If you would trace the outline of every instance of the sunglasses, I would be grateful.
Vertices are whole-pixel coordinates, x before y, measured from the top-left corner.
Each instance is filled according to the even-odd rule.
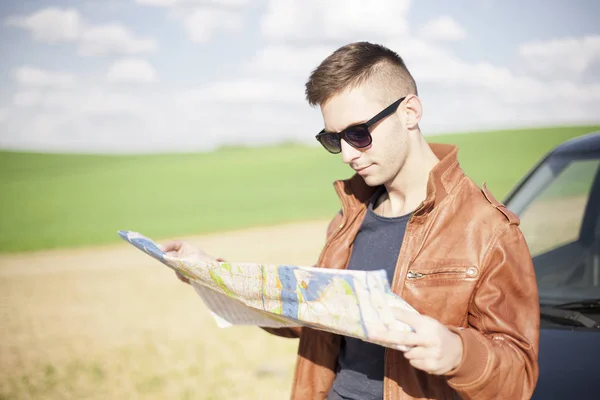
[[[315,137],[326,150],[333,154],[337,154],[341,152],[341,139],[345,140],[348,144],[357,149],[362,149],[368,147],[372,142],[372,137],[370,131],[371,127],[383,119],[394,113],[399,106],[406,97],[403,97],[390,105],[372,118],[367,122],[350,126],[340,132],[327,132],[323,130]]]

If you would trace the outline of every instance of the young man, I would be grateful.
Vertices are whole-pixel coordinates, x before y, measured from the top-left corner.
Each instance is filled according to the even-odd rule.
[[[538,377],[537,359],[539,327],[539,309],[535,274],[527,245],[518,226],[519,218],[497,202],[485,186],[481,189],[462,172],[457,159],[457,148],[450,145],[428,145],[419,130],[422,108],[414,80],[400,57],[383,46],[362,42],[347,45],[336,50],[313,71],[306,85],[307,101],[321,108],[325,128],[316,138],[330,153],[341,153],[342,160],[357,172],[351,179],[334,182],[343,208],[329,224],[326,243],[317,264],[320,268],[385,269],[393,291],[417,309],[420,314],[398,312],[397,318],[413,326],[415,333],[397,333],[397,344],[412,346],[404,352],[313,329],[264,329],[273,334],[300,339],[291,399],[526,399],[531,397]],[[175,242],[167,245],[167,250],[182,255],[208,256],[185,244]]]

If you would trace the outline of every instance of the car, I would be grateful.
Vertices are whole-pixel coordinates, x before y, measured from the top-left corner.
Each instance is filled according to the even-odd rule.
[[[505,206],[519,216],[521,229],[529,246],[535,270],[539,293],[540,310],[539,379],[532,399],[600,399],[598,390],[600,379],[600,132],[595,132],[563,142],[543,157],[503,200]]]

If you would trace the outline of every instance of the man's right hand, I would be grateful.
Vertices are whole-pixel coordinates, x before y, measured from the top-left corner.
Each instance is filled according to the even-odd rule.
[[[174,257],[190,260],[208,262],[220,261],[214,257],[206,253],[188,242],[178,240],[174,240],[160,246],[163,251],[168,255]],[[176,273],[177,277],[183,282],[190,284],[188,279],[177,272]]]

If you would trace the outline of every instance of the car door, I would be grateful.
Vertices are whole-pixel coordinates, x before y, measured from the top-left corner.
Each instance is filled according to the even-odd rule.
[[[507,207],[519,215],[522,229],[531,251],[537,278],[541,305],[551,307],[568,302],[600,298],[600,153],[574,153],[551,156],[542,162],[506,201]],[[558,320],[549,319],[542,315],[539,346],[539,377],[533,399],[598,399],[597,389],[598,373],[600,369],[600,329],[582,326],[568,319]],[[598,308],[579,309],[588,318],[599,319]]]

